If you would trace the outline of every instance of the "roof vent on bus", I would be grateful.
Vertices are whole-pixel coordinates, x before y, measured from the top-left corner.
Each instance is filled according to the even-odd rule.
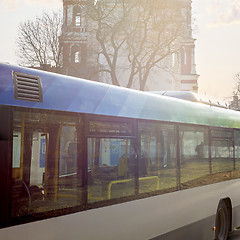
[[[15,72],[13,70],[14,93],[14,95],[16,99],[21,100],[33,101],[38,102],[42,102],[42,89],[41,80],[39,76],[32,75],[23,73]]]

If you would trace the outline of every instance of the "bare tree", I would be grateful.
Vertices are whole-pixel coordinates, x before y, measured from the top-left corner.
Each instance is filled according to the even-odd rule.
[[[18,58],[21,65],[38,67],[44,65],[50,65],[55,68],[56,72],[58,72],[60,67],[60,50],[58,37],[59,37],[62,26],[62,14],[59,12],[54,12],[51,14],[44,12],[41,17],[38,17],[34,20],[29,20],[19,25],[19,31],[17,41],[17,47],[18,45],[17,54]]]
[[[234,86],[231,98],[233,99],[230,102],[229,106],[230,108],[235,110],[239,110],[240,105],[239,104],[240,88],[240,73],[236,73],[234,76]]]
[[[233,92],[233,96],[237,96],[240,95],[240,73],[236,73],[234,76],[235,83]]]
[[[175,52],[179,51],[180,47],[177,43],[183,34],[183,16],[180,8],[176,3],[176,1],[168,0],[99,0],[92,5],[89,12],[89,18],[94,22],[90,31],[96,33],[96,38],[99,44],[99,50],[98,55],[101,63],[102,63],[100,71],[104,72],[109,74],[113,85],[121,85],[120,80],[121,71],[124,69],[124,74],[127,74],[125,86],[131,88],[135,80],[139,81],[139,86],[140,90],[144,90],[146,84],[151,70],[155,67],[162,67],[159,63]]]

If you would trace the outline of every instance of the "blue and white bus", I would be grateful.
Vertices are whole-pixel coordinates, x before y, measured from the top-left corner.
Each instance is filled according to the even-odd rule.
[[[28,240],[56,239],[60,240],[71,239],[188,239],[226,239],[230,232],[240,225],[240,112],[138,91],[41,71],[4,64],[0,64],[0,191],[1,195],[0,214],[0,239],[23,239]]]

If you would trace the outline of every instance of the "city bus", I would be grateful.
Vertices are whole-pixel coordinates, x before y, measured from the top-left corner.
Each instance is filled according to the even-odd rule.
[[[1,196],[0,213],[0,240],[19,239],[30,240],[55,239],[61,240],[70,239],[155,239],[218,239],[226,239],[231,232],[240,225],[240,112],[231,110],[139,91],[76,78],[2,63],[0,67],[0,189]]]

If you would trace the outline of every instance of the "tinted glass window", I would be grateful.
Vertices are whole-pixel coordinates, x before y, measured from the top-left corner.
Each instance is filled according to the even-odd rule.
[[[81,143],[77,139],[77,135],[81,135],[81,119],[62,115],[57,115],[44,113],[16,111],[14,115],[13,142],[12,179],[12,217],[15,218],[26,215],[31,214],[43,213],[49,216],[47,211],[61,209],[63,214],[65,208],[81,205],[82,187],[81,152],[82,154]]]
[[[240,168],[240,132],[239,130],[235,130],[234,133],[234,137],[235,153],[235,166],[236,170],[239,170]]]
[[[212,165],[212,169],[213,173],[221,172],[230,171],[234,169],[233,150],[233,132],[229,130],[225,129],[220,129],[222,130],[211,130],[211,151]]]
[[[176,158],[176,132],[173,125],[150,123],[143,123],[145,122],[139,124],[139,128],[138,128],[140,139],[140,146],[139,169],[139,193],[150,192],[160,190],[172,191],[176,190],[177,180],[177,172],[176,167],[177,163]]]
[[[88,202],[94,202],[104,200],[110,200],[110,199],[133,195],[135,194],[135,172],[137,167],[136,162],[132,140],[128,139],[112,138],[89,138],[88,141]]]
[[[208,133],[208,128],[197,127],[185,126],[180,126],[179,142],[180,148],[180,169],[181,183],[182,187],[193,187],[196,185],[201,185],[201,177],[205,176],[210,174],[210,166],[209,157],[208,150],[209,152]]]

